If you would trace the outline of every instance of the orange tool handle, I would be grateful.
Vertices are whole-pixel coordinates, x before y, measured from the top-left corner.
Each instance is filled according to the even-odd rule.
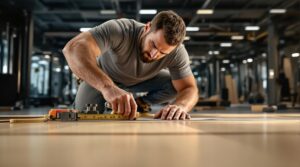
[[[57,117],[58,113],[65,112],[79,112],[77,110],[69,109],[50,109],[48,114],[49,118],[53,120],[57,119]]]

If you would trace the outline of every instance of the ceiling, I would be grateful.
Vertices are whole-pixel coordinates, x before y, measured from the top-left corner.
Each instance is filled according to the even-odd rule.
[[[223,57],[246,57],[252,54],[259,54],[267,51],[267,42],[266,38],[268,34],[267,29],[271,19],[278,30],[279,36],[282,44],[289,45],[299,45],[298,38],[300,34],[300,0],[196,0],[22,0],[4,0],[3,3],[10,7],[27,9],[33,13],[35,27],[35,48],[43,50],[52,50],[60,51],[66,43],[70,39],[80,32],[80,27],[92,27],[100,24],[110,19],[121,18],[130,18],[145,22],[150,21],[153,15],[140,15],[138,11],[142,9],[173,10],[182,16],[187,26],[196,26],[201,28],[198,32],[186,32],[190,39],[184,42],[187,49],[191,56],[208,58],[210,50],[218,50]],[[201,9],[214,9],[213,15],[197,15],[196,10]],[[273,8],[280,8],[287,9],[286,14],[270,14],[269,10]],[[248,25],[259,25],[261,30],[253,32],[243,30]],[[241,35],[245,36],[245,40],[235,41],[231,40],[231,35]],[[227,48],[220,48],[220,42],[231,42],[233,47]],[[115,10],[116,14],[105,15],[100,13],[101,10]]]

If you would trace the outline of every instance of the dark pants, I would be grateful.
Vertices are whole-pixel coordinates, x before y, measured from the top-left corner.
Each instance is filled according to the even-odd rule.
[[[170,75],[168,71],[167,70],[163,70],[160,72],[153,78],[138,84],[131,86],[127,87],[121,84],[117,84],[120,88],[132,93],[143,92],[147,92],[147,94],[141,98],[145,101],[150,104],[159,104],[167,102],[175,98],[176,94],[177,94],[175,89],[172,84]],[[78,90],[75,100],[75,109],[79,110],[81,111],[85,109],[86,104],[98,104],[100,111],[104,111],[104,106],[105,100],[100,92],[86,83],[87,82],[82,82],[79,87]]]

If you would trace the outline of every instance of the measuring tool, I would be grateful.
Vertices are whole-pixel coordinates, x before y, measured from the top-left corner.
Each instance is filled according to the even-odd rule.
[[[93,114],[93,111],[91,115],[91,113],[85,114],[87,113],[81,113],[77,110],[69,109],[51,109],[49,112],[49,118],[52,120],[70,121],[85,120],[127,120],[130,118],[127,116],[125,116],[117,114]]]
[[[117,114],[78,114],[78,119],[83,120],[128,120],[129,118],[129,116],[125,116]]]
[[[41,122],[45,122],[49,120],[71,121],[86,120],[129,120],[129,116],[126,116],[118,114],[112,114],[114,113],[108,114],[100,114],[100,111],[98,111],[98,106],[94,104],[88,104],[87,103],[86,108],[83,112],[73,109],[50,109],[48,113],[48,115],[42,116],[44,115],[34,118],[15,118],[13,115],[4,122],[17,123],[30,123]],[[137,113],[136,119],[137,118],[141,117],[150,118],[154,118],[154,114],[146,113]]]

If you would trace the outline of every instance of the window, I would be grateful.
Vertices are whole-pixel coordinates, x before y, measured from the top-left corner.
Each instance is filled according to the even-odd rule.
[[[34,55],[32,56],[31,73],[31,78],[30,83],[31,87],[30,94],[31,97],[44,97],[48,96],[49,84],[49,72],[50,60],[50,56],[49,58],[42,55]]]

